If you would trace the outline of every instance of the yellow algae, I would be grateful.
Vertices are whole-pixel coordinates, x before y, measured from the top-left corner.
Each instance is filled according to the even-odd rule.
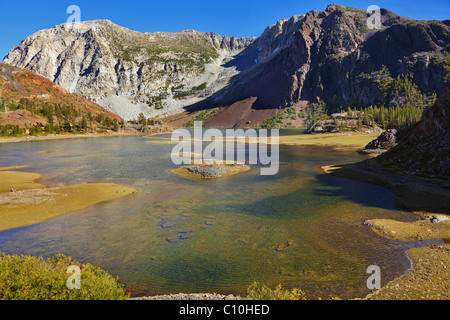
[[[450,220],[443,221],[439,223],[432,223],[429,219],[420,220],[416,222],[405,222],[387,219],[376,219],[367,221],[375,232],[380,235],[390,239],[402,241],[417,241],[439,239],[450,241]]]
[[[44,154],[59,153],[66,152],[69,150],[50,150],[46,151],[42,151],[34,152],[34,154]]]
[[[228,136],[224,135],[223,137],[216,137],[212,139],[203,139],[205,140],[200,139],[192,138],[184,140],[171,140],[171,138],[160,138],[153,140],[145,141],[146,143],[155,144],[178,144],[182,142],[185,143],[206,142],[204,143],[213,142],[220,142],[224,143],[229,142],[235,142],[244,144],[253,143],[278,144],[276,138],[273,138],[273,143],[270,135],[266,138],[257,137],[239,136]]]
[[[321,168],[323,172],[327,174],[332,173],[336,170],[341,169],[342,169],[342,166],[332,165],[328,165],[326,166],[322,166]]]
[[[16,190],[19,191],[24,190],[45,188],[45,186],[34,182],[42,177],[40,174],[27,172],[4,171],[0,171],[0,193],[8,192]]]
[[[280,144],[287,145],[311,145],[334,146],[341,146],[350,147],[361,148],[365,147],[368,143],[375,139],[380,135],[374,134],[355,133],[353,134],[310,134],[294,135],[280,136]]]
[[[157,139],[159,140],[153,140],[145,141],[145,143],[154,144],[178,144],[181,142],[179,141],[163,140]]]
[[[31,166],[29,165],[23,165],[21,166],[4,167],[0,167],[0,171],[8,171],[12,170],[26,168]]]
[[[4,171],[0,171],[0,231],[36,224],[67,213],[84,209],[90,206],[106,201],[122,197],[135,192],[134,188],[109,183],[109,184],[102,183],[67,186],[55,188],[48,188],[41,184],[34,182],[42,177],[40,174],[28,172]]]
[[[22,227],[43,222],[55,217],[60,216],[75,211],[82,210],[96,204],[106,201],[123,197],[137,191],[133,188],[111,183],[94,183],[92,184],[77,185],[54,188],[49,188],[38,190],[34,189],[0,194],[0,231]]]

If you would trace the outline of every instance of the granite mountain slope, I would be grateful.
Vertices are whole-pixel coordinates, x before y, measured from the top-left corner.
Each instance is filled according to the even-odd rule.
[[[48,30],[42,30],[27,38],[6,56],[4,62],[16,66],[27,68],[33,72],[47,78],[71,92],[76,92],[128,120],[136,119],[142,111],[147,117],[174,111],[185,105],[198,101],[216,88],[222,88],[235,73],[231,68],[225,70],[221,66],[222,62],[243,49],[255,39],[245,38],[222,37],[212,33],[202,33],[191,30],[185,30],[178,33],[141,33],[121,27],[107,20],[99,20],[68,24],[64,24]]]

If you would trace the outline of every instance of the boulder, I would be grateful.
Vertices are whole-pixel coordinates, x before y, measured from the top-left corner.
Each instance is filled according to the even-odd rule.
[[[391,129],[389,130],[384,132],[376,139],[370,142],[365,148],[366,149],[384,149],[395,144],[397,140],[397,130],[395,129]]]

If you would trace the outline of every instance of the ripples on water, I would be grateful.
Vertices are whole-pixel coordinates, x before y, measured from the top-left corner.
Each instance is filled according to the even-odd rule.
[[[259,175],[259,169],[255,167],[249,172],[216,181],[196,181],[174,175],[170,155],[174,144],[153,142],[167,142],[170,136],[159,136],[154,138],[124,137],[44,141],[0,145],[0,162],[2,166],[33,165],[23,171],[39,172],[45,176],[43,182],[51,186],[95,182],[113,182],[136,187],[140,191],[132,196],[104,203],[33,226],[0,233],[0,250],[7,253],[50,256],[60,253],[69,255],[82,262],[100,266],[119,278],[134,295],[149,295],[167,293],[214,292],[244,294],[251,283],[258,281],[273,287],[281,283],[286,287],[300,287],[311,297],[324,297],[337,296],[346,298],[366,295],[367,266],[376,265],[382,268],[383,284],[399,275],[410,266],[404,249],[416,245],[391,241],[377,236],[361,224],[364,219],[377,218],[412,219],[412,215],[394,207],[395,196],[384,188],[324,175],[318,169],[324,165],[354,162],[364,158],[354,153],[339,151],[321,147],[282,147],[280,151],[280,171],[278,175],[265,177]],[[35,151],[66,150],[58,153],[35,154]]]

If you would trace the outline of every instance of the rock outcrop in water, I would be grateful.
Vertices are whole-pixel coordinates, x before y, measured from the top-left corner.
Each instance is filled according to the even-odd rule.
[[[232,175],[252,169],[248,166],[243,164],[219,165],[210,165],[204,164],[202,165],[191,165],[182,167],[178,169],[174,170],[174,172],[180,175],[185,175],[189,176],[192,175],[204,179],[211,179],[220,178]]]

